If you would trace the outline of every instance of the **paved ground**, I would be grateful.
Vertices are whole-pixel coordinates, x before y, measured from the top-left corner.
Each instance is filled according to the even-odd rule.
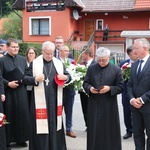
[[[73,130],[74,132],[77,136],[77,138],[71,138],[67,136],[66,135],[67,146],[68,150],[86,150],[86,135],[85,128],[84,124],[83,117],[81,110],[81,106],[80,101],[78,93],[75,98],[74,108],[73,119]],[[122,150],[134,150],[134,147],[133,138],[128,138],[130,139],[124,140],[122,138]],[[120,94],[118,97],[118,103],[120,115],[121,131],[122,137],[125,133],[125,130],[123,122],[123,115],[121,101]],[[13,148],[13,150],[19,150],[17,149],[24,150],[28,150],[28,148]]]

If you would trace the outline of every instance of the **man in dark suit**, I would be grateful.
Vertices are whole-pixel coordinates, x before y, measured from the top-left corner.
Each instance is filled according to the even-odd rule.
[[[63,96],[64,94],[63,99],[64,107],[66,118],[66,135],[67,135],[73,138],[76,138],[76,135],[73,133],[72,128],[73,125],[72,121],[73,123],[72,119],[73,109],[74,101],[75,93],[74,86],[72,85],[68,85],[70,86],[66,86],[63,90]],[[67,63],[65,62],[70,63],[74,61],[74,60],[70,58],[68,58],[69,54],[69,49],[67,45],[62,45],[61,47],[60,45],[59,52],[59,56],[58,60],[59,58],[63,63]]]
[[[54,41],[55,45],[56,48],[54,52],[54,57],[58,58],[59,56],[59,50],[60,46],[64,45],[64,41],[62,36],[57,36],[55,39],[55,43]]]
[[[107,41],[108,37],[109,28],[107,24],[106,25],[104,28],[103,39],[103,41]]]
[[[62,36],[57,36],[55,39],[55,43],[54,41],[55,45],[56,48],[54,52],[54,57],[58,58],[59,56],[59,49],[63,44],[64,46],[64,40]],[[68,58],[72,58],[73,60],[73,56],[72,52],[69,52]]]
[[[83,115],[84,117],[85,125],[87,128],[87,113],[88,101],[88,97],[86,93],[82,91],[79,91],[81,103]],[[82,55],[82,62],[83,60],[82,64],[86,65],[87,67],[97,62],[94,60],[93,61],[93,57],[92,50],[91,49],[87,49]]]
[[[150,82],[149,84],[150,78],[150,65],[149,48],[150,48],[148,40],[144,38],[142,38],[134,40],[134,49],[139,59],[132,65],[131,70],[131,75],[128,84],[128,96],[130,100],[132,113],[133,127],[134,139],[135,145],[135,149],[138,150],[145,150],[145,132],[147,136],[147,139],[146,150],[150,150]]]
[[[128,79],[126,80],[124,80],[124,89],[122,93],[122,102],[123,108],[124,118],[124,122],[126,129],[126,133],[123,137],[123,139],[127,139],[131,137],[132,137],[133,128],[132,125],[132,116],[130,106],[130,100],[127,95],[127,85]],[[137,60],[137,56],[133,50],[133,46],[129,46],[127,49],[127,53],[129,57],[129,59],[127,59],[121,62],[120,64],[120,68],[127,63],[127,64],[131,64],[134,63],[135,60]]]

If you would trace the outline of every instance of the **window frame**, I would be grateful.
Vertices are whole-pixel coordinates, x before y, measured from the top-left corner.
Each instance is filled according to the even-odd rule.
[[[103,23],[103,19],[97,19],[96,22],[96,30],[104,30],[103,29],[103,25],[104,27]],[[98,28],[99,22],[101,22],[102,27],[101,28],[101,29]]]
[[[29,17],[29,35],[38,36],[47,36],[51,35],[51,17],[49,16],[50,17],[46,16],[41,16],[43,17],[39,16],[41,17]],[[48,19],[49,21],[49,33],[47,34],[32,34],[32,30],[33,32],[32,27],[32,20],[35,19],[40,19],[38,20],[43,19]]]

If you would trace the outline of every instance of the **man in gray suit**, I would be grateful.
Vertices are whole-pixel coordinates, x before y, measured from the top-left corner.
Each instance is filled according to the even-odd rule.
[[[147,146],[146,150],[150,150],[150,67],[149,44],[148,40],[144,38],[142,38],[134,40],[134,49],[139,59],[133,64],[131,70],[131,74],[130,79],[128,83],[128,96],[130,100],[132,113],[133,123],[133,129],[135,148],[137,150],[145,150],[145,133],[146,131],[147,139]]]

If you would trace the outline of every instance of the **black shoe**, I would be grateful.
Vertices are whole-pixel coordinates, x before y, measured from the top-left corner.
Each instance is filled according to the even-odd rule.
[[[16,143],[17,146],[22,147],[27,147],[28,146],[26,142],[22,142],[24,143]]]
[[[6,149],[8,150],[11,150],[11,146],[9,145],[8,144]]]
[[[123,139],[127,139],[133,136],[131,135],[133,134],[126,133],[123,137]]]

